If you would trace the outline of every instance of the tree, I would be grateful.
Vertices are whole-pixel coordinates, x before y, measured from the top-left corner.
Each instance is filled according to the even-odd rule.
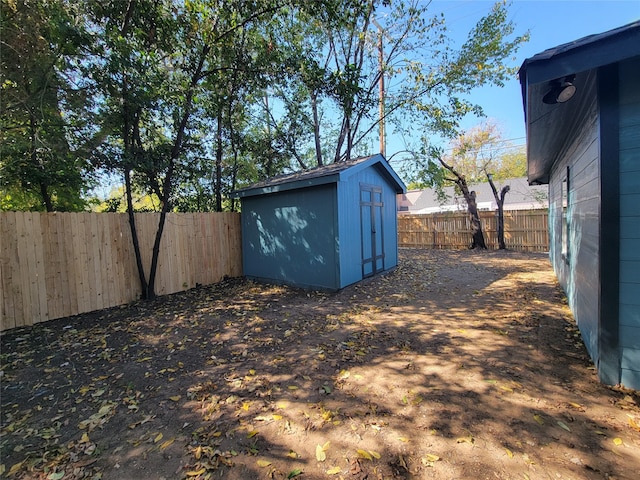
[[[437,178],[439,183],[440,189],[445,182],[449,182],[455,184],[463,196],[466,201],[472,235],[472,241],[469,249],[485,249],[487,248],[478,211],[475,191],[469,189],[466,176],[462,174],[451,164],[447,163],[443,157],[442,153],[436,149],[432,149],[431,155],[441,166],[440,171],[436,173],[435,170],[432,178]],[[435,168],[435,163],[431,163]]]
[[[459,194],[463,195],[467,205],[472,231],[471,248],[486,248],[474,191],[469,188],[470,185],[483,182],[488,179],[498,206],[499,224],[498,232],[500,248],[504,248],[504,230],[503,209],[504,199],[509,189],[508,185],[503,187],[499,195],[493,182],[494,178],[502,179],[509,178],[515,173],[517,177],[524,175],[524,171],[514,168],[514,159],[520,158],[518,154],[514,154],[508,142],[504,141],[497,125],[492,122],[485,122],[461,134],[450,142],[450,149],[448,155],[441,149],[432,147],[424,150],[423,155],[426,160],[417,160],[419,167],[415,175],[416,184],[434,188],[442,204],[448,200],[444,192],[444,186],[455,185]],[[496,153],[497,149],[505,152],[502,156]]]
[[[324,153],[330,149],[319,145],[320,130],[337,133],[329,139],[334,149],[329,161],[347,160],[359,149],[366,148],[377,134],[381,123],[394,126],[396,132],[412,136],[417,126],[434,137],[453,138],[458,134],[460,120],[469,114],[482,115],[482,106],[468,102],[467,94],[476,87],[489,84],[501,85],[515,73],[515,68],[505,65],[529,35],[514,36],[515,26],[507,18],[508,5],[500,1],[478,22],[462,45],[456,47],[448,36],[446,18],[440,13],[431,14],[432,3],[415,0],[394,2],[390,5],[382,1],[370,0],[358,5],[345,5],[341,11],[341,22],[313,24],[303,30],[301,51],[306,54],[297,71],[312,74],[293,77],[300,93],[306,92],[308,98],[305,103],[296,102],[296,113],[311,130],[300,135],[300,141],[313,137],[315,144],[315,157],[318,164],[326,160]]]
[[[3,1],[0,24],[2,31],[2,100],[0,140],[0,208],[16,210],[83,210],[87,203],[84,194],[90,185],[91,168],[86,159],[83,149],[87,142],[75,135],[82,126],[73,121],[85,116],[74,114],[77,109],[85,110],[87,103],[86,92],[75,84],[73,74],[77,71],[73,63],[87,47],[87,36],[72,7],[62,0]]]
[[[506,249],[506,246],[504,236],[504,202],[506,195],[510,190],[510,186],[506,185],[502,187],[499,194],[494,182],[492,174],[485,171],[487,179],[491,187],[498,210],[498,224],[497,233],[499,249]]]
[[[195,175],[197,184],[198,160],[214,158],[214,182],[215,209],[222,210],[222,197],[224,150],[232,146],[234,162],[239,158],[235,133],[245,117],[239,103],[248,88],[266,84],[268,75],[274,73],[280,57],[268,54],[270,47],[259,39],[266,21],[295,8],[312,12],[326,12],[333,2],[275,2],[268,0],[252,2],[225,2],[214,0],[189,1],[184,3],[141,0],[130,2],[113,0],[90,2],[90,31],[97,32],[99,54],[92,59],[91,69],[102,98],[101,107],[102,129],[107,136],[102,166],[111,172],[119,172],[124,180],[130,224],[143,298],[153,298],[160,243],[167,214],[178,202],[177,187],[192,184]],[[154,242],[149,275],[144,271],[137,237],[131,192],[135,186],[145,192],[155,194],[160,202],[160,216]],[[215,132],[212,138],[206,139],[208,130]],[[267,173],[275,173],[270,169],[271,163],[267,163]]]

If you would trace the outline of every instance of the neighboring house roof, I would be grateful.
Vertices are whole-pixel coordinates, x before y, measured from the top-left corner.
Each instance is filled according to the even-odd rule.
[[[239,198],[309,187],[337,182],[342,180],[356,172],[366,168],[373,167],[389,180],[397,194],[406,192],[406,186],[381,154],[357,158],[347,162],[339,162],[294,173],[277,176],[236,191],[232,195]]]
[[[584,117],[584,105],[596,94],[590,86],[594,84],[591,74],[595,69],[622,61],[640,55],[640,20],[603,33],[588,36],[544,51],[524,61],[519,71],[527,133],[528,179],[529,183],[548,183],[550,169],[555,158],[555,154],[561,146],[568,131],[576,120]],[[552,87],[553,83],[568,79],[576,88],[575,97],[565,103],[545,104],[542,100]]]
[[[445,187],[444,192],[450,200],[444,204],[440,204],[434,189],[414,190],[407,192],[400,201],[401,213],[420,214],[460,210],[466,209],[466,203],[461,195],[456,195],[454,187]],[[547,199],[547,186],[530,186],[525,176],[501,181],[494,182],[499,192],[504,185],[509,185],[510,189],[505,198],[504,210],[514,210],[546,208],[548,204]],[[476,201],[480,210],[496,210],[497,206],[489,183],[469,185],[469,189],[476,192]]]

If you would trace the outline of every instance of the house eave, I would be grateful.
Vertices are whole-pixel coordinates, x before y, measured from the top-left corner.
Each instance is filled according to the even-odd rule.
[[[597,35],[593,35],[547,50],[524,61],[519,72],[523,101],[523,107],[526,127],[528,164],[527,175],[530,184],[544,184],[549,182],[550,171],[560,152],[565,136],[582,113],[589,100],[588,88],[594,88],[597,79],[593,79],[599,68],[630,58],[640,56],[640,20],[619,28]],[[550,82],[574,75],[573,83],[576,87],[576,94],[568,102],[549,105],[543,103],[542,99],[550,88]]]

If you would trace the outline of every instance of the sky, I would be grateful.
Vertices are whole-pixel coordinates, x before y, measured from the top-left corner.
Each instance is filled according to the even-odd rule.
[[[511,66],[519,67],[525,59],[550,48],[590,35],[604,32],[640,19],[640,0],[513,0],[509,10],[510,18],[515,24],[516,34],[520,35],[528,30],[530,34],[530,40],[521,46]],[[525,127],[520,84],[516,77],[503,87],[489,87],[478,89],[470,97],[472,101],[482,106],[488,118],[495,120],[500,127],[505,140],[511,140],[514,145],[523,145],[525,141]],[[444,12],[448,27],[454,38],[463,42],[473,25],[490,9],[494,2],[482,0],[434,0],[429,10]],[[387,159],[393,154],[395,149],[401,149],[397,139],[388,138]],[[467,129],[479,124],[483,120],[469,117],[462,126]]]

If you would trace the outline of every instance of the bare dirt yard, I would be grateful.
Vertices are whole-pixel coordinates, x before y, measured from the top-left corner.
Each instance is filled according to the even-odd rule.
[[[498,252],[401,250],[401,265],[393,272],[331,294],[254,283],[237,279],[175,295],[7,332],[1,338],[1,477],[21,479],[352,479],[636,479],[640,468],[640,398],[639,393],[600,385],[545,255]]]

